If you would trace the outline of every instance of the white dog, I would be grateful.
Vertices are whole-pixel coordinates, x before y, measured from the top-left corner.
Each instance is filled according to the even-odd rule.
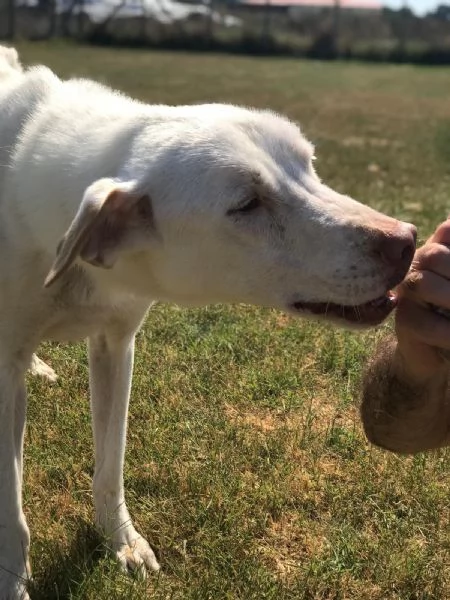
[[[95,454],[94,497],[97,523],[124,568],[156,570],[160,567],[147,541],[134,529],[125,503],[122,474],[135,335],[153,301],[162,300],[189,306],[217,302],[243,302],[272,307],[297,315],[318,315],[356,325],[378,325],[395,306],[395,296],[388,291],[405,276],[414,252],[415,228],[380,214],[330,189],[318,179],[312,164],[313,149],[295,125],[274,113],[221,105],[169,107],[144,105],[87,80],[62,81],[44,66],[23,71],[13,49],[0,48],[0,600],[26,598],[27,561],[29,533],[21,505],[22,453],[26,406],[25,373],[30,366],[52,378],[54,373],[32,355],[41,340],[70,340],[88,338]]]

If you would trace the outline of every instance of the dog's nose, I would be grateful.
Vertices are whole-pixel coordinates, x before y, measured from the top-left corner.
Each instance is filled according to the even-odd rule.
[[[379,244],[376,252],[380,255],[384,262],[388,264],[398,272],[406,274],[414,255],[415,251],[417,235],[417,230],[413,225],[406,223],[399,223],[398,227],[379,238]]]

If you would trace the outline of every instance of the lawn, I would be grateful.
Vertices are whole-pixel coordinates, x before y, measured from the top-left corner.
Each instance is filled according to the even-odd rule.
[[[450,451],[400,458],[371,447],[364,438],[358,415],[360,375],[376,340],[388,332],[392,324],[370,333],[347,333],[327,326],[295,320],[277,312],[244,306],[215,306],[195,311],[161,305],[152,310],[138,337],[125,475],[129,507],[139,529],[153,545],[162,565],[162,573],[145,581],[123,576],[92,528],[91,482],[93,459],[88,399],[88,370],[85,346],[44,344],[39,353],[61,376],[55,385],[30,378],[28,421],[25,455],[25,508],[32,535],[33,599],[113,600],[117,599],[244,600],[444,600],[450,597]],[[185,103],[223,101],[276,109],[297,120],[316,146],[318,172],[329,184],[377,208],[418,225],[423,240],[450,209],[450,79],[448,69],[330,63],[208,55],[23,43],[18,45],[25,63],[45,62],[62,76],[90,76],[152,103]]]

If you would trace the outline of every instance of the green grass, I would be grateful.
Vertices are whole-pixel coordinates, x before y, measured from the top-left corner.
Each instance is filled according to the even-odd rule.
[[[26,447],[25,509],[32,532],[33,600],[69,599],[292,600],[443,600],[450,597],[449,451],[400,459],[367,445],[358,418],[358,388],[361,371],[377,338],[388,330],[353,335],[320,325],[292,320],[277,312],[241,306],[185,310],[172,306],[159,306],[152,311],[138,339],[125,477],[130,510],[141,532],[150,540],[162,563],[162,573],[146,582],[122,576],[92,528],[91,482],[93,459],[88,400],[88,370],[85,346],[44,345],[39,352],[61,375],[55,386],[31,379]],[[447,69],[329,63],[106,49],[62,45],[21,44],[20,49],[25,62],[44,62],[63,75],[88,75],[150,102],[187,103],[209,101],[226,101],[276,109],[299,121],[317,147],[317,170],[329,184],[397,217],[416,222],[423,240],[450,209],[450,81]]]

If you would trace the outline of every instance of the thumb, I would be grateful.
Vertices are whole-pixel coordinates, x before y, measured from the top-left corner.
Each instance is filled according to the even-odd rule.
[[[428,241],[441,244],[450,246],[450,215],[444,222],[439,225],[431,237]]]

